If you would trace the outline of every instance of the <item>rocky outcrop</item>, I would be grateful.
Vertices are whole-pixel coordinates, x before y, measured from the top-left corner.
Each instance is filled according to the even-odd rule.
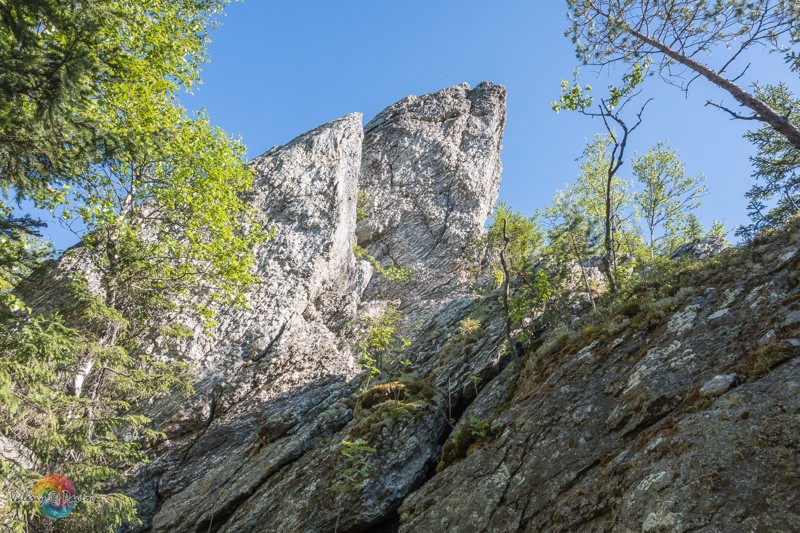
[[[790,531],[800,522],[800,483],[794,473],[800,459],[800,315],[797,309],[800,298],[800,230],[796,224],[766,245],[732,251],[719,263],[679,282],[662,278],[661,298],[638,300],[621,307],[615,315],[583,320],[572,334],[555,333],[518,368],[509,368],[492,383],[464,415],[486,420],[491,430],[462,460],[445,469],[403,502],[399,531]]]
[[[688,257],[704,260],[712,256],[717,255],[730,246],[723,238],[716,236],[710,236],[687,243],[676,248],[670,255],[670,259],[678,259]]]
[[[386,109],[362,129],[360,115],[352,115],[325,125],[253,160],[257,176],[253,202],[276,230],[276,237],[256,251],[258,273],[264,281],[248,296],[249,311],[221,312],[222,321],[212,337],[199,330],[186,350],[204,372],[194,399],[161,401],[154,415],[170,439],[152,451],[156,459],[141,472],[132,490],[148,528],[157,531],[297,531],[362,530],[391,518],[405,497],[430,475],[454,410],[460,408],[471,375],[491,374],[498,364],[501,329],[491,322],[482,326],[486,334],[472,340],[472,358],[438,358],[463,318],[473,311],[476,297],[470,295],[462,260],[489,215],[499,187],[501,142],[505,113],[505,89],[486,82],[471,90],[465,84],[422,97],[410,97]],[[362,316],[378,316],[389,306],[402,314],[399,330],[410,343],[402,381],[409,394],[364,408],[356,406],[361,380],[353,345],[354,323]],[[337,490],[347,463],[342,443],[370,436],[369,477],[360,490]],[[354,244],[364,248],[377,265],[410,269],[407,279],[385,280],[364,256],[356,260]]]
[[[168,438],[150,450],[153,461],[137,473],[127,490],[139,501],[144,530],[177,532],[480,531],[790,531],[800,522],[800,482],[795,474],[800,457],[800,223],[751,247],[721,252],[721,243],[693,243],[678,254],[700,259],[718,255],[704,267],[693,266],[641,286],[629,298],[540,334],[514,353],[506,347],[499,293],[475,294],[469,269],[477,261],[475,246],[498,193],[506,92],[499,86],[484,82],[473,89],[462,85],[395,103],[365,125],[357,113],[326,124],[253,160],[257,183],[251,201],[274,229],[275,237],[255,250],[260,281],[248,296],[248,309],[221,309],[213,336],[198,326],[180,348],[201,372],[193,398],[158,398],[146,409]],[[359,342],[381,316],[400,317],[392,326],[398,342],[369,380],[359,364]],[[62,299],[64,281],[81,263],[79,249],[65,255],[24,298],[40,308]],[[150,349],[168,353],[155,333]]]
[[[482,84],[470,92],[464,84],[422,97],[411,96],[386,109],[366,125],[360,188],[366,213],[357,228],[358,239],[381,263],[394,262],[413,270],[415,296],[407,300],[452,299],[454,289],[462,285],[469,248],[490,214],[499,187],[501,138],[505,120],[503,90],[496,85]],[[407,286],[377,279],[370,294],[380,293],[387,298],[398,298],[407,293]]]

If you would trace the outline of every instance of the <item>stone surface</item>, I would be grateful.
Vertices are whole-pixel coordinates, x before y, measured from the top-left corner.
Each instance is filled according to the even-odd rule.
[[[699,391],[701,396],[712,397],[717,397],[723,394],[729,390],[737,377],[735,373],[730,373],[732,374],[717,375],[703,385]]]
[[[636,329],[635,320],[621,332],[609,331],[584,346],[578,341],[565,352],[531,356],[515,379],[504,372],[484,389],[468,411],[492,421],[493,435],[469,450],[466,457],[442,470],[406,499],[400,509],[400,532],[433,531],[495,532],[524,531],[791,531],[800,523],[800,481],[794,473],[800,461],[800,350],[790,342],[800,330],[783,304],[797,300],[789,295],[796,290],[798,265],[781,260],[781,250],[798,246],[800,231],[769,244],[776,253],[752,256],[755,262],[729,262],[721,288],[712,273],[685,294],[676,309],[645,329]]]
[[[675,249],[670,255],[670,259],[677,259],[685,257],[692,257],[703,260],[720,253],[730,246],[723,238],[717,237],[707,237],[682,245]]]

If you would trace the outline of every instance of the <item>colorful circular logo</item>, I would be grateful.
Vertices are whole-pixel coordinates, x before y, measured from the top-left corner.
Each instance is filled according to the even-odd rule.
[[[77,504],[76,496],[76,492],[71,482],[65,477],[52,474],[48,474],[36,483],[32,491],[33,496],[36,500],[36,507],[38,512],[46,518],[55,520],[64,518],[70,515]]]

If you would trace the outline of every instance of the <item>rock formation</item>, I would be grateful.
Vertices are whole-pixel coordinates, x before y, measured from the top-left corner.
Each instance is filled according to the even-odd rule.
[[[196,397],[186,404],[177,399],[158,405],[156,421],[171,438],[154,451],[155,460],[140,473],[134,492],[150,528],[159,531],[295,531],[364,530],[393,516],[405,497],[428,478],[437,461],[441,442],[449,431],[447,409],[458,409],[472,375],[491,374],[498,363],[501,329],[490,322],[471,359],[440,361],[437,356],[474,303],[463,262],[474,237],[480,235],[498,192],[501,167],[499,158],[505,114],[505,89],[484,82],[471,91],[465,84],[422,97],[410,97],[386,109],[363,128],[358,113],[331,122],[253,160],[257,176],[253,203],[277,230],[277,236],[257,251],[258,271],[264,281],[249,297],[250,310],[224,314],[213,338],[198,332],[188,351],[204,371]],[[352,342],[352,324],[359,316],[380,314],[388,306],[403,313],[402,329],[411,341],[409,381],[421,382],[434,392],[415,401],[394,401],[396,413],[382,413],[383,402],[353,418],[360,378]],[[342,467],[342,442],[366,431],[381,436],[370,477],[360,492],[333,491]],[[363,246],[378,264],[410,269],[411,279],[389,281],[377,274],[368,260],[354,256],[353,245]],[[356,222],[357,201],[365,212]]]
[[[139,501],[144,530],[179,532],[267,532],[390,531],[417,532],[596,531],[790,531],[800,523],[800,277],[799,224],[760,244],[716,257],[705,266],[653,284],[652,293],[636,297],[607,316],[582,317],[568,330],[551,331],[530,342],[521,358],[505,347],[503,318],[497,294],[476,295],[468,268],[499,189],[506,91],[499,86],[483,82],[473,89],[463,84],[392,105],[362,127],[361,115],[353,114],[320,127],[253,160],[257,182],[252,201],[276,230],[276,237],[257,250],[259,283],[249,296],[249,310],[223,310],[213,336],[198,329],[184,349],[202,372],[195,397],[158,399],[148,410],[169,439],[152,449],[153,461],[137,473],[128,490]],[[398,310],[397,333],[407,340],[401,363],[377,376],[365,392],[356,344],[367,320]],[[405,269],[411,276],[385,276],[392,267]],[[682,255],[712,255],[708,247]],[[75,264],[65,256],[61,273]]]

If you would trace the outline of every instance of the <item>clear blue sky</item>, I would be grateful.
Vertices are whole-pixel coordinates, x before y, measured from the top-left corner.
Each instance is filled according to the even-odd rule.
[[[502,157],[504,170],[500,197],[517,209],[529,214],[549,203],[557,189],[576,178],[577,162],[586,139],[603,130],[601,122],[571,112],[553,113],[549,104],[559,96],[559,80],[569,78],[577,63],[570,41],[562,34],[567,26],[565,0],[503,0],[492,2],[472,0],[338,1],[247,0],[230,5],[211,39],[210,62],[203,68],[203,85],[181,100],[189,109],[205,108],[213,122],[245,140],[251,158],[322,123],[358,110],[367,119],[408,94],[423,94],[466,81],[473,86],[484,79],[505,85],[508,91],[508,116]],[[687,99],[682,92],[654,77],[646,82],[646,90],[655,98],[646,111],[644,124],[631,140],[631,155],[665,139],[680,152],[690,174],[706,173],[709,192],[699,216],[708,227],[713,219],[722,219],[730,228],[747,221],[744,193],[751,185],[750,145],[740,137],[754,123],[730,121],[721,111],[702,106],[709,97],[732,104],[732,98],[703,80],[696,81]],[[789,74],[779,56],[759,55],[747,74],[763,82],[790,81],[798,93],[797,75]],[[598,78],[585,77],[600,89],[611,81],[604,75]]]

